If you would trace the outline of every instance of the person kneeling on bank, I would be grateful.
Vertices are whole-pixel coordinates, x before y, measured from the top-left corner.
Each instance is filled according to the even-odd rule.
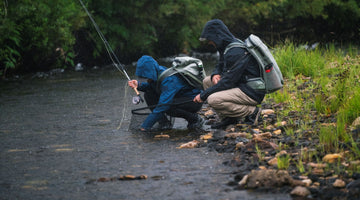
[[[218,129],[222,129],[231,124],[235,124],[242,118],[244,118],[246,123],[256,126],[260,118],[261,109],[257,107],[263,100],[266,92],[254,90],[246,84],[248,78],[260,77],[260,72],[258,64],[253,56],[244,48],[236,47],[229,49],[226,54],[224,53],[227,46],[231,43],[237,41],[237,40],[222,21],[218,19],[214,19],[207,22],[201,34],[200,39],[201,41],[205,41],[214,46],[220,54],[220,58],[218,63],[212,74],[204,79],[203,84],[205,90],[194,98],[194,102],[203,102],[207,100],[208,104],[217,112],[222,119],[221,122],[212,125],[211,128]]]
[[[152,111],[142,124],[140,128],[141,131],[150,131],[156,122],[160,125],[159,129],[171,129],[172,125],[169,119],[167,119],[166,115],[173,117],[177,117],[185,119],[188,122],[187,129],[200,129],[204,123],[204,119],[196,113],[202,108],[202,103],[196,103],[191,101],[196,95],[202,91],[193,87],[184,80],[180,75],[177,74],[164,78],[157,90],[157,82],[160,74],[168,68],[158,65],[157,61],[150,56],[144,55],[138,60],[135,75],[141,78],[147,79],[147,82],[141,82],[137,80],[132,80],[128,81],[128,85],[132,88],[136,88],[140,91],[144,92],[144,98],[148,106],[156,105],[156,107],[152,107],[151,110]]]

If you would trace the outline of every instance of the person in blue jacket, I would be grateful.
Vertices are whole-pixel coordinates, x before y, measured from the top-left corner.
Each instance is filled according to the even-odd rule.
[[[219,61],[212,74],[203,80],[203,85],[205,90],[194,98],[194,102],[202,102],[207,100],[208,104],[219,114],[222,119],[221,122],[212,125],[211,127],[217,129],[226,128],[228,125],[237,123],[243,117],[245,122],[252,125],[257,125],[260,118],[261,110],[257,105],[261,104],[265,96],[265,92],[256,90],[246,84],[248,79],[259,77],[261,77],[259,67],[255,59],[246,49],[239,47],[230,48],[226,53],[224,53],[227,46],[231,43],[237,41],[237,40],[224,23],[218,19],[214,19],[207,22],[204,27],[200,37],[200,41],[206,41],[217,49],[220,55]]]
[[[135,73],[138,77],[147,79],[147,82],[141,82],[137,80],[132,80],[128,81],[128,85],[133,88],[136,88],[140,91],[144,92],[144,97],[148,106],[156,105],[156,106],[142,124],[140,128],[141,131],[150,131],[157,121],[161,129],[171,128],[171,122],[166,118],[165,114],[174,117],[184,118],[188,122],[187,129],[194,129],[201,128],[205,120],[196,113],[202,108],[202,103],[196,103],[191,101],[201,90],[195,88],[190,85],[179,75],[173,75],[165,78],[160,84],[160,91],[157,90],[157,81],[160,74],[168,68],[158,65],[157,61],[150,56],[144,55],[137,62],[136,72]],[[182,102],[188,102],[186,103],[180,103]]]

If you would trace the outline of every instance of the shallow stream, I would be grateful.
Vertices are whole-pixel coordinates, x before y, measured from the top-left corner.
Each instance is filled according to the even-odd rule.
[[[80,72],[67,72],[44,79],[36,78],[0,83],[0,199],[111,199],[198,199],[266,199],[270,200],[291,199],[288,194],[265,194],[236,190],[226,184],[233,179],[233,169],[222,164],[231,158],[231,154],[222,154],[210,151],[206,147],[191,149],[177,149],[181,144],[195,139],[198,135],[185,131],[186,123],[176,118],[175,125],[176,131],[169,133],[170,139],[156,139],[152,136],[127,129],[132,119],[131,109],[138,108],[130,102],[134,92],[126,86],[126,81],[120,73],[112,69]],[[94,181],[100,178],[107,179],[124,175],[146,175],[147,179],[135,180],[119,180],[102,182]]]

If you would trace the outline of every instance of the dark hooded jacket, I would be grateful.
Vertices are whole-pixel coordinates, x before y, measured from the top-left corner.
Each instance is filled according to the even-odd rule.
[[[265,94],[264,92],[256,91],[246,85],[246,79],[251,78],[260,77],[260,71],[257,63],[255,59],[247,51],[247,50],[239,47],[235,47],[228,50],[226,54],[224,54],[225,48],[232,42],[238,41],[237,40],[222,21],[218,19],[214,19],[207,22],[202,32],[200,37],[210,41],[214,42],[218,51],[220,55],[219,61],[216,67],[211,76],[217,74],[221,75],[221,80],[215,85],[209,88],[202,93],[201,92],[200,98],[205,101],[208,97],[208,96],[216,92],[217,92],[237,87],[241,89],[244,93],[254,100],[260,104],[264,98]],[[242,60],[237,63],[235,63],[239,60]]]
[[[161,119],[166,111],[169,110],[171,104],[175,98],[184,97],[190,97],[191,99],[201,92],[201,90],[196,89],[189,85],[186,81],[175,75],[167,77],[162,81],[160,85],[160,89],[161,93],[159,98],[158,105],[168,104],[163,106],[157,106],[152,112],[146,119],[141,126],[143,128],[148,129],[152,127],[155,123]],[[147,82],[139,82],[138,90],[145,92],[149,91],[154,92],[156,91],[157,79],[160,74],[168,68],[159,65],[151,56],[144,55],[137,61],[136,76],[143,78],[150,79],[154,82],[149,83]]]

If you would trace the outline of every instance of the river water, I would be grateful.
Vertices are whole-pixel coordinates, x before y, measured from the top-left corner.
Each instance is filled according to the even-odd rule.
[[[205,147],[192,149],[177,149],[181,144],[196,139],[198,135],[185,131],[186,123],[176,118],[175,125],[177,131],[169,132],[170,139],[155,139],[154,135],[139,133],[128,128],[135,116],[131,116],[131,109],[140,107],[130,103],[134,92],[126,86],[126,81],[120,73],[112,69],[79,72],[68,72],[46,78],[27,78],[17,81],[0,82],[0,199],[73,199],[77,200],[88,199],[157,199],[266,199],[270,200],[291,199],[287,194],[266,194],[236,190],[226,184],[233,179],[232,168],[222,163],[232,158],[230,153],[222,154],[209,150]],[[148,179],[134,180],[119,180],[103,182],[93,181],[102,178],[107,179],[124,175],[146,175]]]

